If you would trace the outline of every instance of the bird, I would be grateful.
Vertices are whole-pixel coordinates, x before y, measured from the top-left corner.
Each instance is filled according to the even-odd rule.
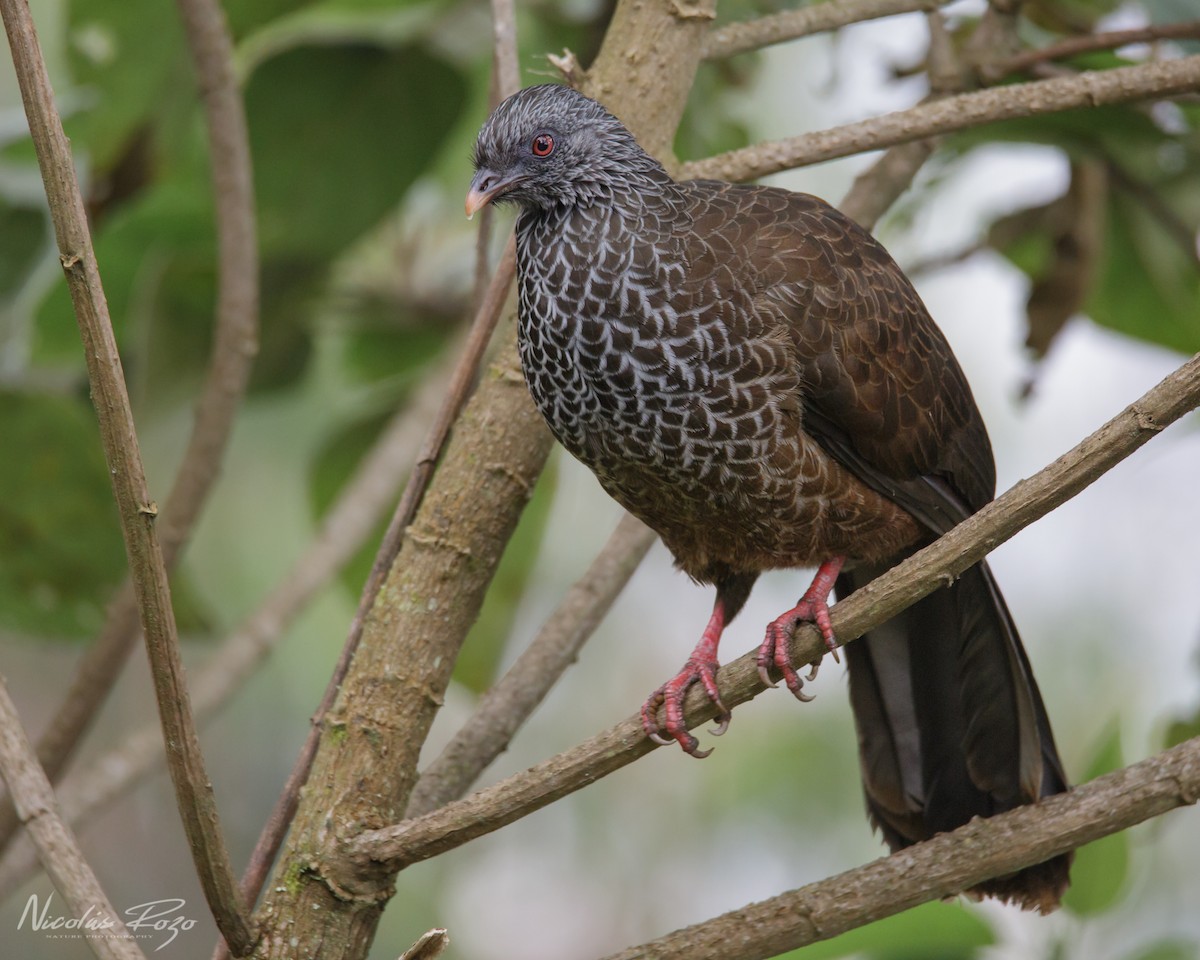
[[[706,757],[683,720],[684,696],[697,683],[718,708],[720,734],[730,722],[717,685],[719,641],[765,570],[816,567],[815,578],[795,606],[768,625],[756,659],[765,684],[776,669],[796,697],[808,699],[786,643],[800,622],[815,622],[829,647],[835,648],[828,599],[849,595],[993,500],[996,480],[991,443],[963,370],[908,277],[870,233],[820,198],[780,188],[709,180],[677,181],[603,105],[564,84],[525,87],[500,103],[479,129],[465,206],[468,216],[491,203],[516,205],[519,358],[531,397],[558,442],[592,471],[605,491],[657,533],[684,574],[717,591],[710,618],[682,671],[651,694],[640,713],[648,737]],[[988,566],[983,562],[844,648],[868,817],[892,850],[1069,789],[1043,702],[1011,614]],[[1057,908],[1069,883],[1070,853],[969,890],[1045,913]]]

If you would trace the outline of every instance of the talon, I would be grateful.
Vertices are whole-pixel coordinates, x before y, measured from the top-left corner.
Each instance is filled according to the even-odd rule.
[[[828,598],[844,561],[842,557],[823,562],[810,586],[796,606],[768,625],[765,639],[760,647],[757,659],[759,674],[767,685],[772,685],[767,672],[769,665],[773,665],[779,670],[792,694],[803,702],[812,701],[813,695],[803,693],[804,681],[791,664],[788,651],[788,642],[800,622],[813,622],[818,626],[826,646],[834,656],[835,661],[840,661],[829,614]],[[811,664],[807,680],[812,681],[817,676],[820,660]]]
[[[643,705],[641,715],[643,728],[648,738],[659,744],[667,744],[674,740],[688,754],[699,759],[707,757],[712,749],[698,750],[698,741],[688,732],[683,707],[687,691],[694,684],[699,683],[717,710],[717,724],[712,731],[715,736],[722,735],[728,728],[732,715],[721,699],[717,682],[718,663],[717,648],[725,620],[723,600],[718,596],[712,616],[699,643],[679,674],[657,689]],[[659,706],[663,707],[664,721],[661,727],[656,719]]]

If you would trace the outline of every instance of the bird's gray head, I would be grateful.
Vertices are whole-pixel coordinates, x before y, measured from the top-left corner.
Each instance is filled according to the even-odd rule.
[[[549,84],[526,88],[504,100],[485,122],[478,136],[474,154],[475,175],[465,202],[468,215],[493,201],[517,202],[527,209],[547,210],[557,206],[585,205],[612,199],[621,188],[649,175],[657,179],[666,179],[665,171],[640,148],[629,131],[597,102],[565,86]]]

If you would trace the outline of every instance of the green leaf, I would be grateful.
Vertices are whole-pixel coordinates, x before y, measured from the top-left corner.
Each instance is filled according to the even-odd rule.
[[[41,210],[28,207],[11,205],[5,198],[0,197],[0,302],[19,290],[42,253],[48,232],[45,214]]]
[[[115,163],[137,131],[164,114],[166,92],[189,86],[189,63],[177,12],[172,4],[126,0],[69,0],[68,56],[72,76],[83,94],[84,109],[69,115],[65,127],[75,146],[87,150],[94,169],[106,171]]]
[[[290,50],[262,64],[251,77],[246,92],[263,250],[273,257],[286,254],[320,261],[333,257],[383,218],[432,160],[458,116],[466,95],[464,80],[450,65],[418,46],[391,49],[365,44],[350,46],[308,46]]]
[[[1161,344],[1190,355],[1200,350],[1200,271],[1193,251],[1186,249],[1180,241],[1163,229],[1162,224],[1146,207],[1130,195],[1115,190],[1109,198],[1105,251],[1098,284],[1086,306],[1086,312],[1099,324],[1147,341]]]
[[[82,638],[89,635],[102,625],[105,605],[126,572],[126,560],[108,474],[93,413],[82,400],[67,396],[0,393],[0,428],[5,456],[0,457],[0,542],[6,545],[0,552],[0,626],[27,634]]]
[[[859,954],[882,960],[968,960],[978,955],[980,949],[995,943],[995,935],[986,922],[961,903],[931,902],[833,938],[783,955],[786,960],[821,960]]]
[[[1200,943],[1179,939],[1158,941],[1145,949],[1131,955],[1127,960],[1194,960],[1200,953]]]
[[[1073,913],[1084,917],[1098,915],[1111,907],[1122,897],[1127,885],[1130,855],[1128,833],[1119,832],[1077,849],[1071,872],[1071,885],[1064,898],[1064,906]],[[1120,743],[1120,729],[1116,720],[1110,722],[1082,780],[1090,780],[1124,766]]]

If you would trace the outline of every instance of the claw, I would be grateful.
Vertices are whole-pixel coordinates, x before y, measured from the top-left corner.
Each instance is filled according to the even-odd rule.
[[[719,597],[708,625],[699,643],[679,674],[657,689],[647,700],[641,710],[642,725],[647,737],[657,744],[666,745],[674,741],[688,754],[699,759],[707,757],[712,750],[698,750],[698,741],[688,732],[683,709],[686,693],[693,684],[700,683],[709,699],[718,710],[717,725],[711,730],[716,737],[725,734],[732,715],[721,699],[716,679],[719,666],[716,653],[724,622],[724,603]],[[660,726],[657,716],[660,705],[663,709],[664,721]]]
[[[802,692],[804,681],[791,663],[788,652],[788,642],[799,624],[803,622],[813,622],[818,626],[826,645],[836,661],[840,662],[829,613],[828,598],[844,562],[844,558],[835,558],[822,564],[808,589],[795,607],[768,625],[765,638],[758,652],[757,661],[759,675],[767,686],[774,686],[769,675],[771,665],[779,670],[792,694],[804,703],[814,698]],[[819,666],[818,660],[812,664],[808,676],[809,682],[815,679]]]

